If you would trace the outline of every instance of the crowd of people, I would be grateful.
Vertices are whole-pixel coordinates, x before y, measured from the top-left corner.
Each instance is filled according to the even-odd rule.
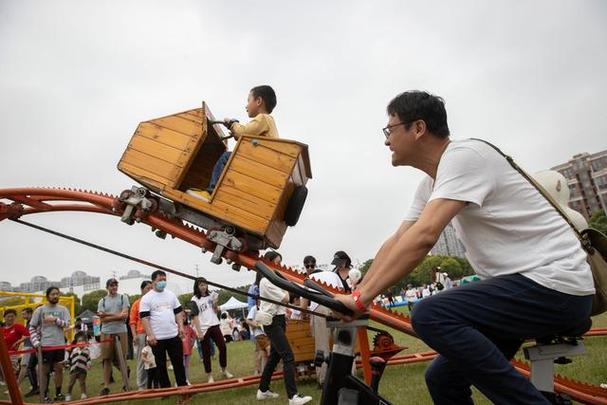
[[[122,390],[129,390],[130,368],[126,359],[131,349],[135,360],[136,389],[164,388],[172,386],[169,369],[173,369],[174,385],[181,386],[190,384],[190,367],[192,353],[197,345],[208,383],[214,383],[211,359],[217,351],[221,377],[229,379],[235,377],[228,369],[228,353],[226,344],[236,340],[252,339],[254,343],[254,373],[262,377],[255,397],[259,400],[279,397],[270,387],[271,376],[281,360],[289,405],[305,404],[313,398],[297,393],[294,357],[286,335],[286,325],[289,320],[303,320],[305,315],[296,308],[309,309],[328,315],[328,309],[295,297],[275,286],[259,274],[249,290],[247,319],[240,321],[219,310],[217,292],[210,291],[206,278],[198,278],[194,281],[192,299],[183,307],[175,294],[166,288],[166,273],[158,270],[140,284],[141,296],[131,304],[128,295],[119,292],[119,281],[112,277],[105,283],[107,294],[98,301],[96,314],[101,326],[89,328],[79,318],[73,325],[68,309],[59,303],[60,289],[52,286],[46,292],[46,302],[35,309],[24,308],[21,315],[26,325],[16,322],[17,312],[8,308],[4,313],[4,337],[11,353],[11,360],[20,385],[28,377],[31,387],[25,397],[40,395],[45,402],[72,401],[73,390],[78,382],[81,400],[88,397],[87,375],[95,358],[102,369],[101,396],[109,395],[115,379],[121,381]],[[351,260],[345,252],[338,251],[331,262],[336,268],[332,271],[322,271],[316,268],[316,258],[307,255],[303,261],[308,274],[313,280],[325,282],[340,290],[350,291],[352,286],[349,280]],[[317,349],[329,354],[330,331],[323,317],[311,316],[310,321]],[[264,257],[267,261],[279,264],[283,261],[279,252],[269,251]],[[318,383],[322,385],[326,371],[326,365],[318,369]],[[266,302],[264,297],[291,304],[291,308]],[[72,343],[65,340],[69,329],[75,329]],[[63,374],[68,373],[67,392],[63,392]]]

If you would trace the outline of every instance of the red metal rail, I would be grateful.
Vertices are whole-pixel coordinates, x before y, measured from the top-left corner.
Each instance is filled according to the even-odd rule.
[[[125,206],[116,197],[108,194],[62,188],[12,188],[8,189],[0,189],[0,200],[11,200],[11,204],[0,201],[0,221],[38,213],[64,211],[76,211],[98,213],[120,216]],[[180,220],[170,219],[158,213],[146,213],[139,210],[135,214],[138,221],[199,247],[212,251],[216,246],[206,238],[205,232]],[[99,398],[89,401],[78,401],[79,404],[110,402],[122,399],[139,399],[178,394],[190,394],[218,389],[237,387],[256,383],[248,379],[239,379],[235,382],[223,381],[212,385],[204,384],[195,386],[140,392],[117,394],[104,399]],[[566,393],[580,402],[595,404],[607,404],[607,391],[595,386],[559,377],[554,379],[557,391]],[[371,319],[409,335],[416,336],[408,317],[374,304],[369,311]],[[226,251],[225,258],[253,270],[255,264],[260,258],[256,255]],[[290,268],[266,263],[290,280],[302,283],[306,275]],[[430,353],[393,357],[390,364],[402,364],[427,360],[433,357]],[[590,336],[607,333],[607,328],[589,331]],[[325,285],[327,289],[337,293],[332,287]],[[524,366],[516,365],[524,373]]]

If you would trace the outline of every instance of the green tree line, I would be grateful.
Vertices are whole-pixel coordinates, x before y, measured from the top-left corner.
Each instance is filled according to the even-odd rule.
[[[466,276],[474,274],[474,271],[466,259],[453,256],[433,255],[431,256],[426,256],[420,264],[408,275],[400,280],[400,281],[388,290],[394,294],[398,294],[402,288],[406,289],[407,285],[411,284],[416,287],[431,283],[432,268],[440,267],[440,271],[448,273],[449,277],[453,280],[459,279]],[[364,276],[373,262],[372,258],[363,263],[360,269]]]

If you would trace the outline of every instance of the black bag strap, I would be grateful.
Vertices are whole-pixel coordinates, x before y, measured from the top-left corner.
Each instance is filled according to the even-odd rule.
[[[576,228],[568,217],[563,211],[559,205],[539,183],[529,175],[516,163],[512,157],[504,153],[496,146],[485,140],[477,138],[469,138],[472,140],[483,142],[495,150],[507,160],[510,165],[530,183],[534,186],[537,190],[550,204],[560,215],[572,229],[581,243],[582,247],[588,254],[592,254],[594,251],[591,244],[591,241]]]

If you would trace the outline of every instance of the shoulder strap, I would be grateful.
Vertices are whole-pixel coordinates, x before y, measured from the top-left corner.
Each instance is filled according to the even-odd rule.
[[[509,164],[527,180],[541,194],[569,225],[581,243],[584,250],[588,253],[592,253],[592,246],[589,240],[580,233],[567,216],[546,190],[534,179],[529,175],[519,166],[516,163],[511,156],[505,154],[496,146],[485,140],[477,138],[471,138],[470,139],[482,142],[493,148],[495,150],[507,160]]]

